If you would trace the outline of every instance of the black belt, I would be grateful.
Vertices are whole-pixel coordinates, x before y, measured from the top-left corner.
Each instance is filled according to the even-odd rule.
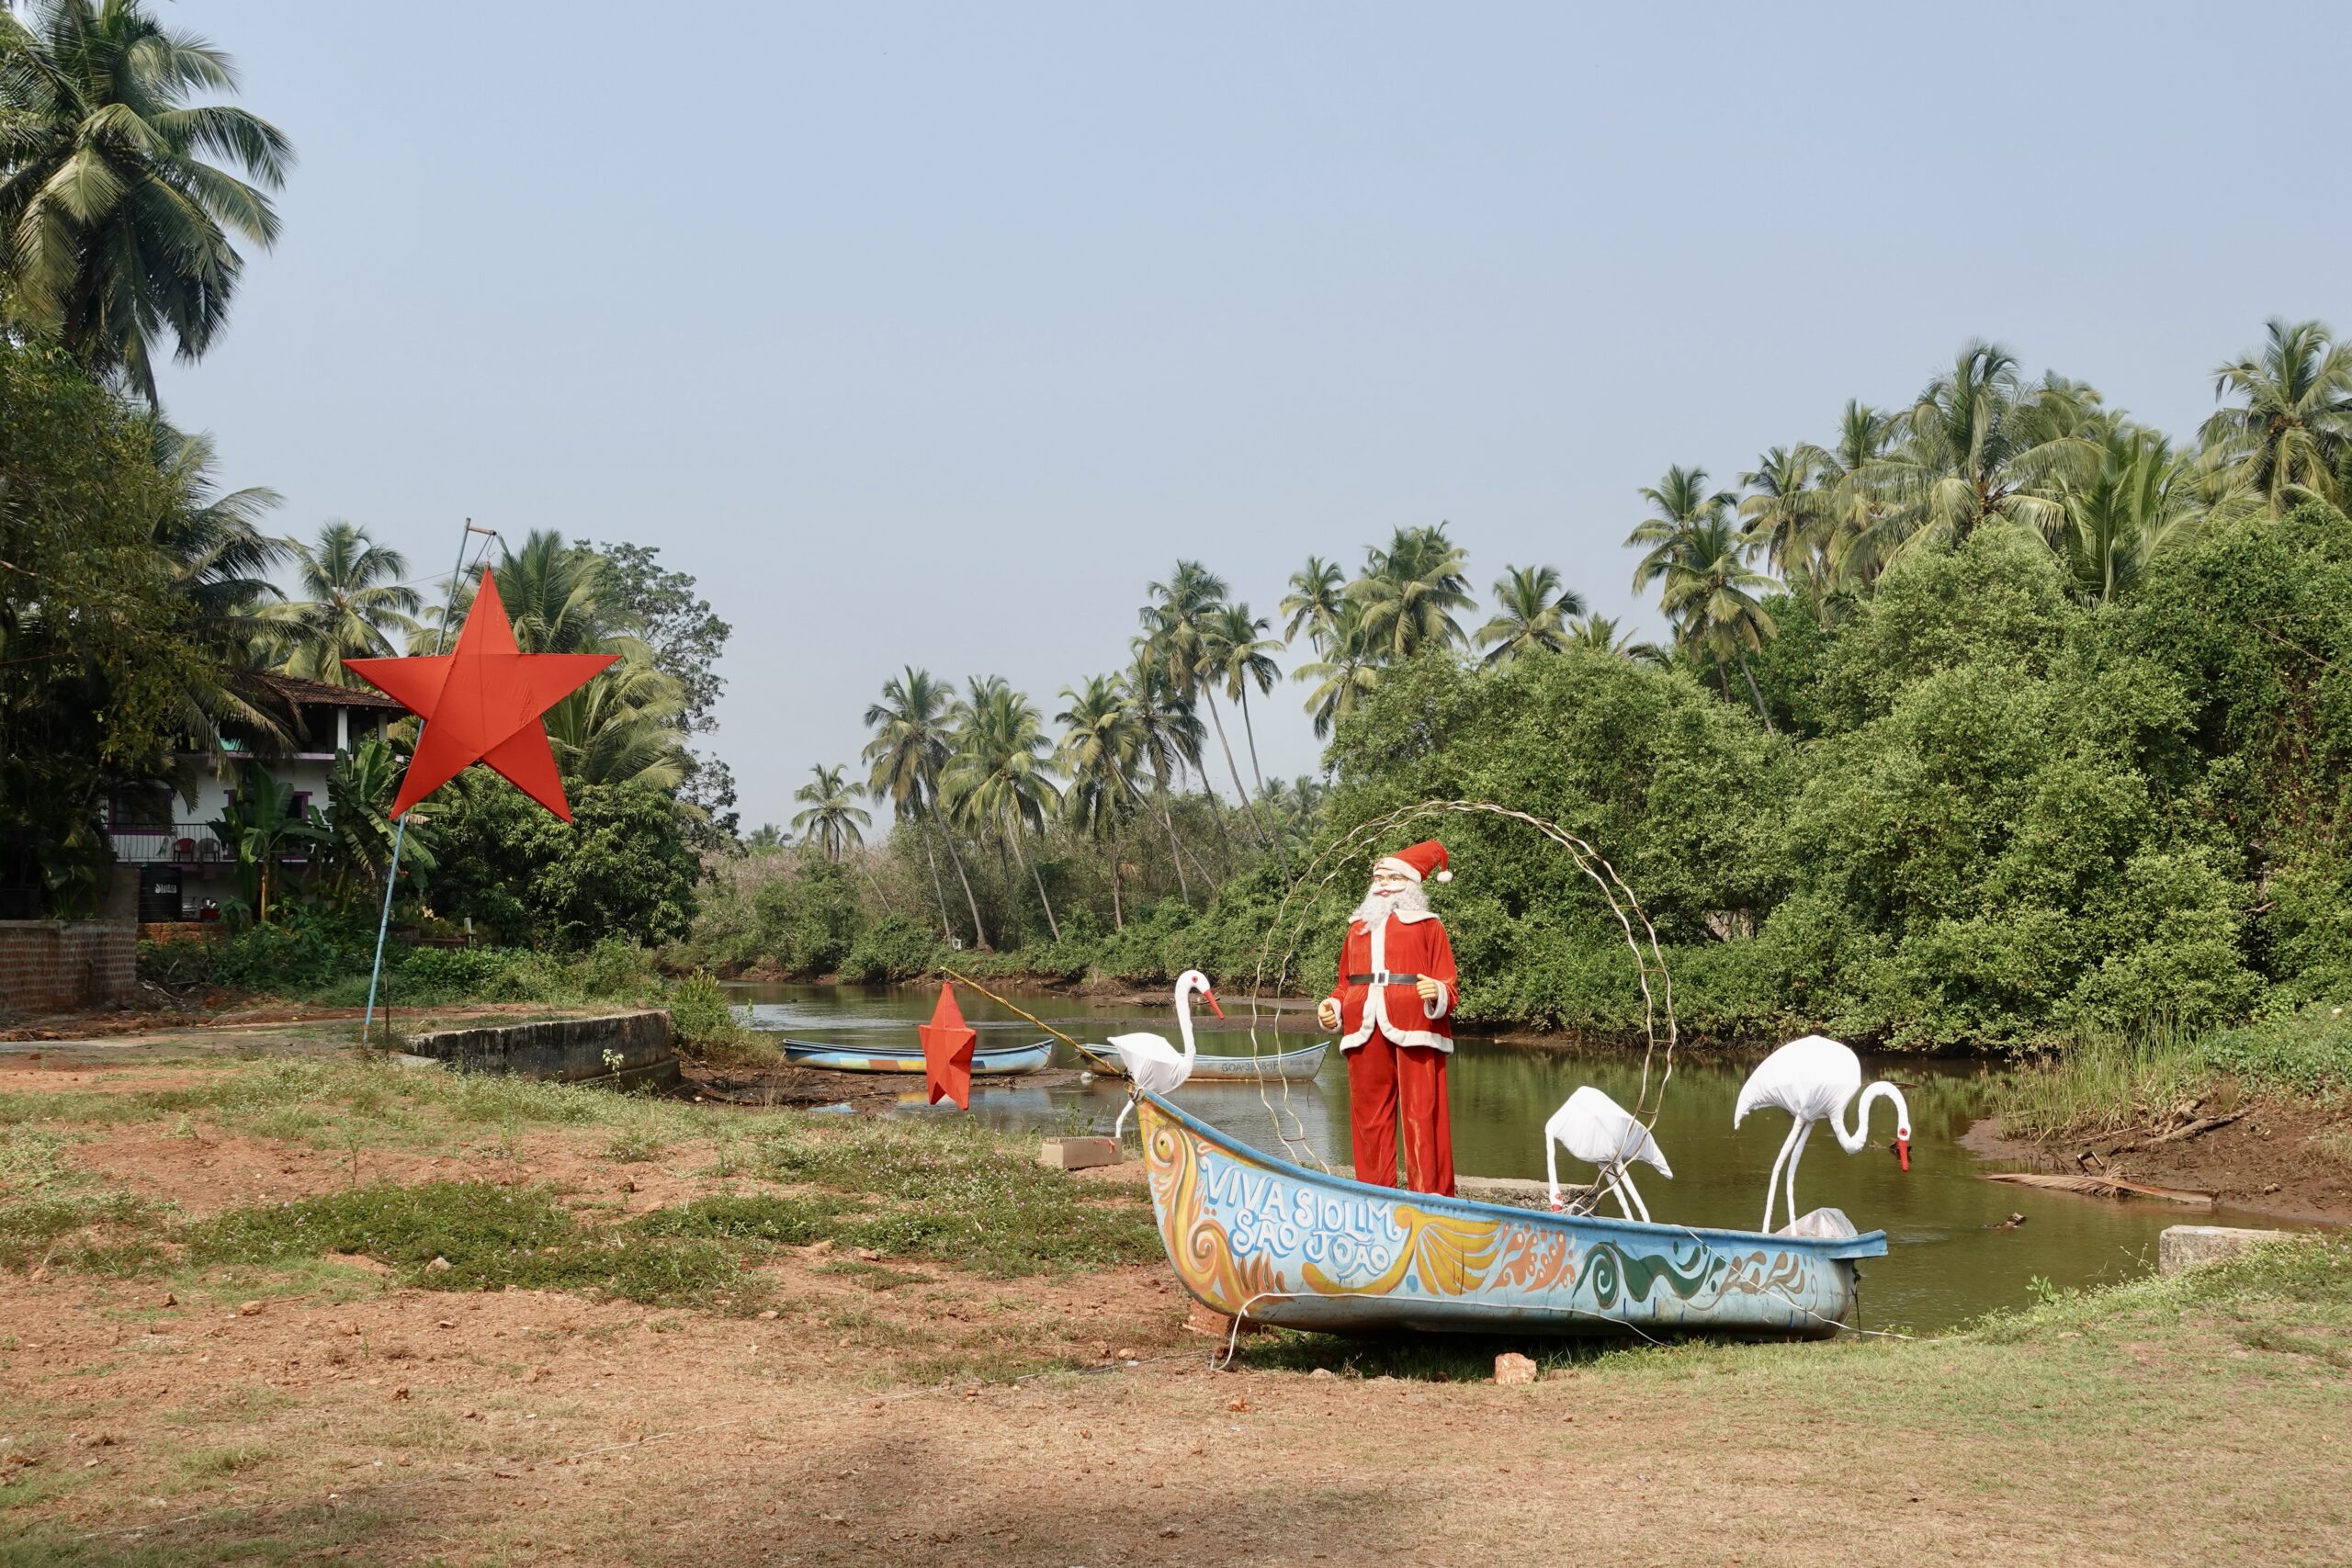
[[[1345,983],[1351,985],[1415,985],[1427,976],[1410,973],[1381,971],[1372,974],[1355,974],[1345,976]]]

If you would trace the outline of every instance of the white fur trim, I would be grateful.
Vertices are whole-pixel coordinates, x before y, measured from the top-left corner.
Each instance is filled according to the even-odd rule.
[[[1428,1009],[1428,1015],[1432,1021],[1444,1018],[1450,1010],[1453,996],[1453,990],[1441,981],[1438,985],[1440,993],[1436,1002]]]
[[[1441,869],[1436,873],[1435,880],[1441,883],[1448,883],[1453,879],[1453,874],[1448,869]]]
[[[1408,862],[1393,856],[1383,858],[1375,863],[1374,870],[1391,872],[1409,877],[1412,882],[1419,883],[1423,880],[1421,873]],[[1441,881],[1449,874],[1441,873]]]
[[[1340,1041],[1343,1053],[1359,1049],[1377,1028],[1397,1045],[1431,1047],[1449,1054],[1454,1045],[1451,1038],[1430,1030],[1399,1028],[1387,1016],[1385,1002],[1386,987],[1368,986],[1360,1028]],[[1371,942],[1370,964],[1374,971],[1385,970],[1385,935],[1386,921],[1369,929]],[[1442,993],[1437,1010],[1425,1012],[1425,1019],[1443,1018],[1453,1000],[1451,990],[1441,982]],[[1432,911],[1398,912],[1390,918],[1408,922],[1435,918]]]

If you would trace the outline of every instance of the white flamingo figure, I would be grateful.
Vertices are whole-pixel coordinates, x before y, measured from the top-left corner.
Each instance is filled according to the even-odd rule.
[[[1564,1145],[1574,1157],[1599,1167],[1599,1183],[1615,1194],[1624,1216],[1648,1222],[1651,1216],[1633,1184],[1627,1167],[1636,1159],[1651,1164],[1668,1179],[1673,1177],[1666,1158],[1648,1131],[1615,1100],[1599,1089],[1586,1086],[1577,1088],[1544,1125],[1545,1149],[1553,1211],[1564,1208],[1556,1168],[1557,1147]]]
[[[1190,1002],[1191,994],[1196,990],[1217,1018],[1223,1016],[1206,976],[1193,968],[1178,976],[1172,997],[1182,1043],[1182,1055],[1163,1037],[1143,1032],[1111,1037],[1106,1043],[1120,1061],[1132,1088],[1131,1097],[1114,1122],[1114,1139],[1123,1132],[1124,1123],[1136,1099],[1146,1093],[1168,1094],[1189,1079],[1196,1055]]]
[[[1907,1171],[1911,1129],[1905,1099],[1894,1084],[1880,1079],[1862,1089],[1860,1057],[1841,1043],[1815,1034],[1791,1041],[1769,1055],[1750,1075],[1738,1096],[1734,1121],[1736,1130],[1749,1111],[1764,1105],[1789,1111],[1794,1122],[1768,1178],[1766,1207],[1761,1230],[1770,1235],[1775,1189],[1785,1165],[1786,1223],[1796,1219],[1793,1181],[1799,1157],[1815,1122],[1828,1121],[1840,1146],[1849,1154],[1860,1153],[1866,1146],[1869,1109],[1881,1097],[1892,1100],[1896,1119],[1895,1150],[1903,1169]],[[1850,1132],[1842,1122],[1849,1102],[1856,1114]]]

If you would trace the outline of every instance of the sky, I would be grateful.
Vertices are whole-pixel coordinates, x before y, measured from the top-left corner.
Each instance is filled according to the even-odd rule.
[[[446,574],[467,517],[517,542],[532,529],[656,546],[733,626],[715,747],[736,773],[744,825],[787,820],[811,764],[855,764],[865,707],[900,666],[1007,677],[1052,718],[1063,686],[1124,663],[1148,582],[1196,558],[1267,617],[1310,553],[1354,564],[1396,526],[1449,522],[1482,592],[1510,564],[1551,564],[1599,610],[1657,630],[1623,541],[1668,464],[1700,464],[1727,486],[1769,446],[1828,437],[1844,399],[1906,403],[1975,336],[2099,387],[2113,403],[2183,436],[2213,409],[2213,367],[2256,344],[2268,316],[2352,321],[2344,296],[2352,210],[2334,181],[2324,82],[2352,43],[2352,11],[2263,6],[1713,6],[626,5],[158,0],[159,15],[230,50],[244,73],[240,99],[297,143],[276,250],[252,256],[220,347],[161,378],[170,416],[217,435],[228,480],[282,491],[279,532],[346,517],[408,555],[414,576]],[[1253,710],[1268,776],[1320,766],[1300,686],[1284,682]]]

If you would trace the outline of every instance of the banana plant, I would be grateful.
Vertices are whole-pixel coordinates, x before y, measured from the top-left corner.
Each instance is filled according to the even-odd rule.
[[[315,807],[298,815],[294,790],[256,765],[248,768],[224,815],[206,825],[237,863],[241,881],[257,923],[267,922],[272,888],[272,873],[287,848],[295,843],[327,843],[332,836]]]

